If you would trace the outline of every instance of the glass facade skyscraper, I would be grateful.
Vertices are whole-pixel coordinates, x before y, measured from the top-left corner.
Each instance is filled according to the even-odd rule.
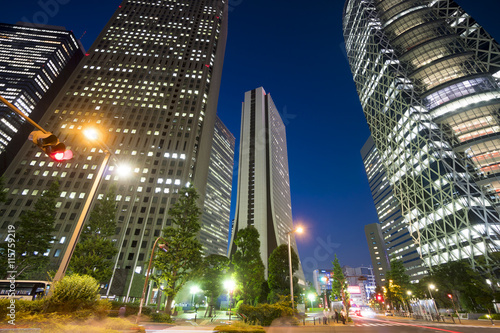
[[[408,227],[408,222],[403,218],[399,203],[395,197],[382,163],[378,150],[375,146],[372,138],[370,137],[362,148],[361,153],[370,188],[377,213],[380,225],[378,229],[373,227],[365,227],[365,232],[372,259],[372,264],[374,268],[374,273],[380,281],[385,280],[384,274],[388,267],[387,263],[388,259],[394,259],[402,262],[412,282],[418,282],[421,278],[427,274],[427,269],[423,263],[417,250],[417,247],[410,234]],[[378,247],[378,249],[373,249],[373,247]]]
[[[9,201],[2,206],[0,213],[2,238],[8,224],[17,219],[54,180],[59,179],[62,192],[57,204],[58,208],[54,246],[47,254],[57,266],[74,227],[107,149],[114,155],[102,178],[97,195],[98,199],[114,184],[117,188],[118,226],[114,240],[118,243],[119,253],[111,294],[124,295],[133,272],[144,274],[147,255],[164,227],[172,224],[167,213],[182,186],[192,183],[200,195],[199,207],[203,208],[212,149],[218,97],[227,33],[227,2],[223,0],[138,1],[124,0],[113,15],[42,120],[74,153],[74,159],[63,163],[52,162],[32,144],[26,144],[6,172],[6,185]],[[81,132],[88,127],[95,127],[102,135],[100,142],[87,142]],[[133,174],[124,177],[117,174],[117,164],[129,164]]]
[[[347,54],[356,87],[375,145],[378,149],[385,172],[420,255],[429,268],[445,262],[466,259],[478,270],[494,271],[499,266],[491,254],[500,250],[500,222],[497,204],[497,150],[500,127],[497,115],[500,104],[500,89],[498,84],[499,46],[487,32],[453,0],[349,0],[345,3],[343,26]]]
[[[14,25],[1,23],[0,28],[0,95],[29,117],[35,121],[39,120],[84,55],[83,47],[75,38],[72,32],[68,31],[61,27],[26,24],[21,23]],[[0,104],[0,175],[4,172],[32,130],[32,126],[2,103]]]

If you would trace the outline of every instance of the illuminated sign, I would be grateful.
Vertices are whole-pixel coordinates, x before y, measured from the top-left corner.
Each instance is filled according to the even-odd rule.
[[[348,286],[348,292],[351,294],[359,294],[361,293],[360,288],[359,286]]]

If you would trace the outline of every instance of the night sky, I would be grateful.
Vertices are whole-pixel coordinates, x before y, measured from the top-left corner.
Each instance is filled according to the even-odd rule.
[[[311,279],[313,269],[330,268],[335,253],[343,265],[358,266],[371,264],[363,226],[378,221],[359,151],[368,137],[369,133],[343,49],[342,20],[343,0],[300,1],[296,0],[229,0],[229,29],[218,109],[219,116],[238,139],[240,128],[241,105],[246,91],[262,86],[272,97],[287,128],[290,179],[294,222],[305,226],[305,233],[297,237],[299,252],[307,279]],[[14,0],[2,4],[0,23],[27,21],[62,26],[73,31],[76,37],[81,39],[85,49],[89,48],[121,1],[117,0]],[[500,5],[499,0],[455,0],[494,37],[500,38],[500,27],[497,22]],[[233,181],[232,219],[234,213],[237,181]],[[234,179],[237,180],[238,162],[238,151],[235,157]]]

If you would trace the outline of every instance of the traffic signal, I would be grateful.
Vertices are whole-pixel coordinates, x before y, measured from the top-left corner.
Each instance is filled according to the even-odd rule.
[[[57,162],[71,159],[73,155],[71,150],[66,150],[66,147],[64,143],[60,142],[58,138],[53,134],[49,132],[45,133],[41,131],[34,131],[30,133],[29,138],[32,141],[52,159]]]
[[[381,294],[377,294],[377,296],[376,297],[378,302],[384,301],[383,300],[383,296]]]

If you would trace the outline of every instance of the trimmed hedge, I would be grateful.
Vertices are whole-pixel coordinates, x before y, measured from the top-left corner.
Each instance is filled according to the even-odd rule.
[[[159,312],[161,313],[156,313],[156,312],[150,314],[150,317],[153,322],[172,323],[173,321],[169,315],[165,313]]]
[[[235,333],[239,332],[248,333],[265,333],[265,331],[262,326],[255,326],[242,323],[235,323],[231,325],[221,325],[214,327],[214,331],[221,333]]]
[[[491,319],[496,320],[500,320],[500,314],[494,313],[491,314]],[[489,319],[488,315],[482,315],[484,316],[480,316],[479,319],[488,319],[489,321],[490,317]]]

